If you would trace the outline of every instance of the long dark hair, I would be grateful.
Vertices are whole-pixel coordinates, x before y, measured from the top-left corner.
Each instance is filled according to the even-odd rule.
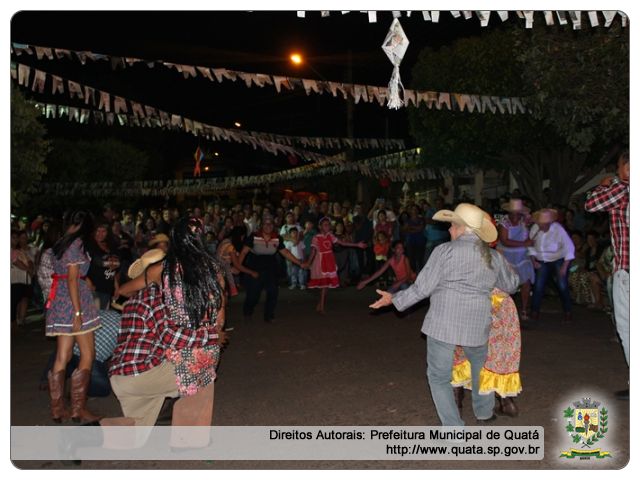
[[[214,317],[215,311],[219,309],[223,298],[223,290],[218,280],[218,276],[222,274],[222,268],[218,260],[207,251],[202,240],[203,229],[200,221],[193,217],[183,217],[177,221],[170,233],[170,246],[165,261],[163,275],[167,275],[170,288],[174,288],[181,280],[186,311],[192,324],[197,328],[205,317],[210,319]]]
[[[83,210],[76,210],[66,212],[63,218],[63,236],[56,242],[52,248],[53,252],[57,259],[60,259],[68,248],[77,238],[81,238],[83,243],[83,247],[86,253],[86,248],[92,237],[93,227],[93,218],[90,212]],[[73,233],[66,233],[71,226],[79,226],[79,229]]]
[[[247,231],[246,227],[244,226],[235,226],[227,236],[230,238],[231,242],[235,249],[239,252],[242,250],[243,245],[243,241]]]

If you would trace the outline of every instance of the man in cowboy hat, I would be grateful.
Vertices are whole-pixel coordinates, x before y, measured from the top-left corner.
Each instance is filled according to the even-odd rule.
[[[449,230],[452,240],[435,248],[413,285],[404,291],[394,294],[377,290],[382,297],[370,307],[375,309],[393,304],[398,310],[402,311],[430,296],[430,306],[422,326],[422,332],[427,336],[427,375],[432,397],[441,423],[446,426],[459,426],[464,425],[454,399],[453,389],[450,382],[456,344],[462,346],[472,367],[472,397],[474,414],[480,423],[494,420],[495,395],[478,395],[479,375],[487,357],[488,339],[492,321],[491,312],[491,291],[496,287],[508,293],[514,293],[518,286],[518,276],[500,253],[487,246],[497,238],[497,232],[487,213],[474,205],[463,203],[457,206],[455,211],[441,210],[434,214],[433,220],[452,223]]]
[[[560,296],[565,317],[564,322],[571,321],[572,304],[568,282],[568,270],[571,262],[575,257],[575,246],[565,229],[557,221],[557,210],[546,208],[534,212],[533,217],[534,224],[530,231],[530,238],[534,244],[527,249],[536,272],[533,291],[531,320],[535,323],[539,320],[540,308],[546,285],[549,276],[553,276]]]
[[[617,331],[620,337],[627,364],[629,364],[630,330],[630,247],[629,234],[630,230],[629,213],[630,158],[628,150],[621,154],[618,160],[617,178],[607,177],[602,179],[600,185],[588,192],[584,210],[590,212],[605,211],[609,213],[609,217],[611,240],[614,254],[613,279],[613,297],[614,311]],[[620,400],[629,400],[629,389],[615,393]]]

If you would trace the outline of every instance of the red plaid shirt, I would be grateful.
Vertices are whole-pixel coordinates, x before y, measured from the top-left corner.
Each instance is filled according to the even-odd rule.
[[[165,359],[165,351],[169,349],[178,350],[215,344],[217,342],[218,334],[215,326],[202,326],[197,329],[193,329],[176,325],[169,317],[168,311],[162,300],[161,288],[153,282],[145,288],[141,290],[125,304],[123,309],[117,343],[110,362],[109,375],[138,375],[162,363]]]
[[[588,192],[585,207],[587,212],[607,211],[609,215],[610,230],[614,255],[614,272],[621,269],[629,270],[629,254],[630,250],[629,237],[629,184],[621,181],[616,177],[609,186],[599,186]]]

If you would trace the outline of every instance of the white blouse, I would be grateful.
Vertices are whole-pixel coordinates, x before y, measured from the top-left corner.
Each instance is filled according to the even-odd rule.
[[[528,248],[528,254],[535,257],[538,261],[551,262],[564,258],[564,260],[573,260],[575,257],[575,248],[573,242],[564,228],[559,223],[555,222],[550,225],[549,231],[545,232],[541,231],[538,225],[534,224],[530,231],[529,238],[534,239],[534,245]]]

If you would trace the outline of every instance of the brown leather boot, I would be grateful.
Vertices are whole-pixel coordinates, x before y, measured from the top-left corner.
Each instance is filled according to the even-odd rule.
[[[72,407],[71,417],[74,422],[94,422],[99,420],[102,418],[92,413],[85,408],[87,398],[87,394],[90,377],[90,371],[75,369],[71,376],[71,409]]]
[[[64,369],[54,373],[50,370],[48,373],[48,380],[50,399],[50,403],[51,415],[54,422],[58,423],[69,418],[69,411],[65,406],[64,397],[65,371]]]
[[[503,412],[504,406],[503,399],[496,392],[495,397],[495,399],[494,414],[499,415],[504,415],[504,410]]]
[[[464,387],[454,387],[454,397],[460,414],[462,417],[463,403],[464,396],[465,394]]]
[[[517,417],[519,413],[519,410],[512,397],[506,397],[502,399],[502,414],[511,417]]]

